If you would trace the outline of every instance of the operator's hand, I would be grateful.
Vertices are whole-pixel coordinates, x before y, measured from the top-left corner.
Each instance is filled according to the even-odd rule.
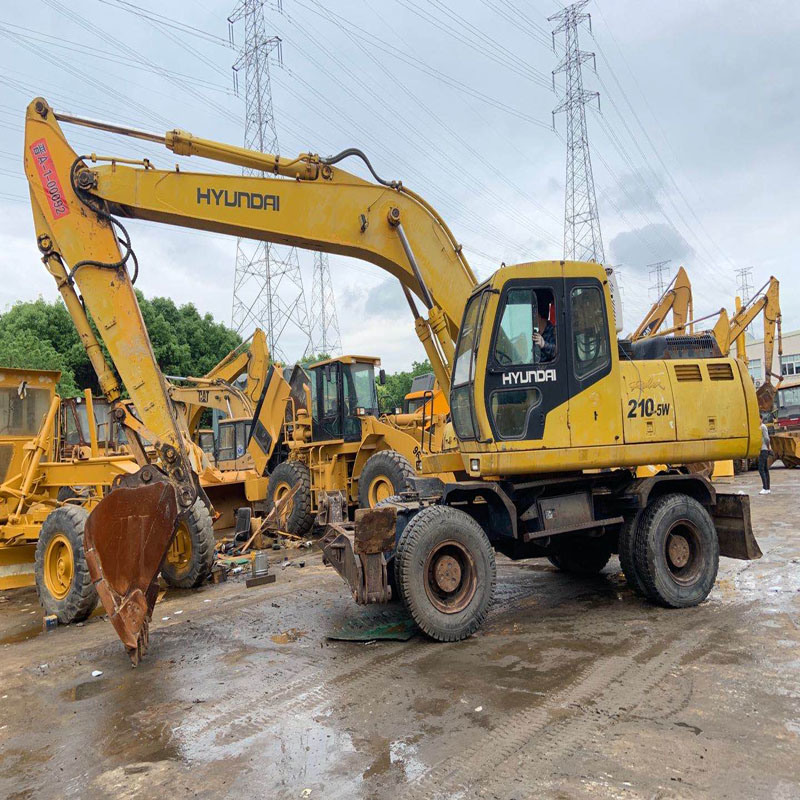
[[[545,342],[541,334],[535,331],[532,338],[534,345],[540,348],[544,346]]]

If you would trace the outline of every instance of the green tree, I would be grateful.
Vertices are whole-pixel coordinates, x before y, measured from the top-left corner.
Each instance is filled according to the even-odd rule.
[[[62,373],[59,390],[63,397],[73,396],[85,388],[99,392],[96,377],[65,306],[59,298],[50,304],[41,298],[35,301],[17,303],[0,316],[0,366],[14,366],[26,368],[59,369]],[[210,314],[201,315],[192,304],[178,306],[169,298],[146,298],[137,291],[143,318],[147,327],[157,362],[165,375],[198,376],[206,372],[242,341],[241,337],[222,324],[216,322]]]

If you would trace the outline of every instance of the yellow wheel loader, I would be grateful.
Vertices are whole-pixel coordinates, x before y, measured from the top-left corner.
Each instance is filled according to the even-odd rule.
[[[437,641],[468,637],[484,621],[495,591],[495,549],[512,558],[549,557],[564,570],[595,572],[617,551],[631,585],[651,600],[675,608],[701,603],[714,584],[720,555],[748,559],[761,556],[750,526],[748,497],[718,493],[705,477],[676,472],[638,480],[636,466],[754,456],[759,447],[758,407],[754,387],[741,360],[719,356],[709,337],[656,337],[640,342],[617,341],[610,277],[599,264],[556,260],[504,266],[479,285],[456,238],[432,206],[400,182],[381,178],[364,154],[352,148],[329,158],[305,153],[292,159],[213,142],[175,129],[162,135],[58,113],[39,97],[27,108],[24,157],[39,249],[78,328],[106,396],[128,432],[141,470],[120,480],[90,514],[85,527],[88,567],[110,618],[135,663],[146,648],[158,569],[181,521],[202,498],[183,430],[173,411],[132,290],[139,266],[121,218],[133,217],[358,257],[395,276],[403,286],[417,333],[443,392],[449,394],[453,433],[451,448],[421,457],[421,475],[396,502],[357,511],[354,523],[332,523],[324,540],[324,553],[360,603],[387,601],[396,592],[422,630]],[[59,123],[84,125],[158,143],[182,156],[200,155],[263,175],[193,173],[185,167],[159,170],[148,161],[78,155],[70,146]],[[120,389],[85,318],[89,311],[141,417],[134,419],[119,403]],[[344,158],[358,159],[371,180],[339,168]],[[142,435],[152,444],[153,460],[135,443]]]
[[[60,373],[55,371],[0,367],[0,590],[35,585],[40,602],[47,615],[54,614],[64,624],[80,621],[88,616],[97,604],[97,594],[89,576],[83,541],[83,530],[89,513],[116,476],[134,472],[137,464],[120,452],[119,441],[112,435],[100,441],[96,428],[87,422],[94,418],[93,399],[88,392],[82,402],[63,400],[55,393]]]

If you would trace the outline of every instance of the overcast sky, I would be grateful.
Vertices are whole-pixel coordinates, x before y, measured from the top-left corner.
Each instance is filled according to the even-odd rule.
[[[597,51],[597,76],[585,65],[584,87],[601,92],[601,111],[586,109],[606,261],[621,267],[626,331],[634,327],[653,299],[648,264],[667,259],[686,266],[694,286],[696,317],[734,303],[736,268],[752,266],[755,289],[772,274],[782,280],[784,331],[800,327],[800,294],[793,288],[798,272],[793,260],[798,230],[800,6],[795,0],[754,3],[741,0],[683,0],[671,3],[595,0],[589,5],[594,30],[581,29],[581,48]],[[328,155],[350,146],[366,150],[380,175],[400,179],[435,205],[459,239],[480,278],[501,264],[562,256],[565,157],[563,116],[551,130],[551,111],[560,100],[549,84],[559,56],[549,48],[549,17],[563,6],[550,0],[283,0],[283,14],[267,4],[267,31],[283,38],[283,64],[271,70],[276,124],[283,156],[306,150]],[[3,4],[0,85],[0,308],[57,292],[38,259],[21,162],[24,108],[39,93],[59,109],[161,132],[176,126],[204,137],[241,144],[245,100],[234,94],[231,67],[238,54],[227,45],[229,4],[206,0],[158,4],[151,0],[34,0]],[[230,324],[236,240],[131,220],[128,225],[140,263],[139,287],[148,295],[168,295]],[[370,263],[330,257],[344,351],[379,355],[389,370],[405,368],[424,356],[398,285]],[[76,150],[153,159],[158,166],[174,165],[175,155],[140,142],[70,127],[66,132]],[[289,358],[302,355],[300,335],[287,331],[282,346]],[[299,253],[310,302],[311,253]],[[149,13],[168,14],[166,26],[147,18]],[[170,20],[195,27],[203,35],[191,35]],[[189,168],[223,169],[193,159]],[[240,22],[233,31],[236,44],[245,36]]]

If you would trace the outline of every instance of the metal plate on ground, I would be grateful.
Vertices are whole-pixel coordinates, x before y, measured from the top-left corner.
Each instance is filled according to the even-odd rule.
[[[395,608],[368,608],[350,617],[328,634],[327,638],[331,640],[367,642],[377,640],[388,640],[407,641],[418,633],[418,628],[404,607],[399,606]]]

